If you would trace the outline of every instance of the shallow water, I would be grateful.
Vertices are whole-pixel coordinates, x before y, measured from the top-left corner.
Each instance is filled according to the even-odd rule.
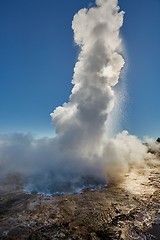
[[[154,237],[156,238],[154,239],[160,240],[160,214],[159,216],[158,214],[157,219],[150,229],[149,228],[148,233],[152,235]]]
[[[160,240],[160,225],[158,226],[159,225],[154,225],[148,232],[151,236],[150,240],[151,238],[151,240],[155,239],[156,240]]]
[[[100,189],[107,186],[107,182],[105,178],[100,178],[88,175],[88,176],[77,177],[76,175],[69,175],[65,178],[56,175],[51,172],[46,173],[48,174],[38,174],[34,176],[29,177],[26,181],[25,185],[23,189],[27,192],[30,193],[54,196],[55,195],[74,194],[83,192],[85,189],[96,190]]]

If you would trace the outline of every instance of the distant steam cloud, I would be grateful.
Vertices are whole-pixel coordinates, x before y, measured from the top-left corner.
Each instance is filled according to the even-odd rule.
[[[158,141],[156,141],[152,138],[146,137],[144,141],[145,141],[146,145],[148,146],[149,152],[151,152],[155,154],[160,155],[160,142],[159,142],[160,139],[158,139]]]
[[[123,22],[124,11],[120,13],[117,0],[96,0],[96,6],[89,9],[81,9],[74,17],[72,24],[75,43],[80,47],[80,53],[74,69],[74,73],[72,82],[74,86],[68,102],[61,107],[56,108],[51,115],[54,124],[56,128],[56,137],[52,139],[44,138],[38,140],[29,135],[17,134],[9,136],[2,136],[0,142],[0,170],[1,176],[6,174],[19,172],[28,178],[27,189],[48,193],[65,192],[72,192],[81,189],[85,186],[100,186],[110,181],[116,181],[123,173],[128,172],[130,167],[143,165],[144,159],[148,157],[147,151],[147,147],[140,142],[135,136],[130,136],[127,131],[120,133],[114,138],[109,138],[108,127],[108,118],[114,109],[116,97],[114,87],[118,83],[121,71],[125,63],[122,54],[123,49],[122,42],[119,32]]]

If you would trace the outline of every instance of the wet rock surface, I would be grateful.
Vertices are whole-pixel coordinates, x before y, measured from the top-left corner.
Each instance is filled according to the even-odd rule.
[[[18,177],[9,177],[5,181],[1,181],[0,188],[0,240],[7,240],[64,240],[80,240],[118,239],[130,240],[131,239],[160,239],[160,227],[159,223],[160,211],[160,158],[149,162],[145,168],[136,170],[125,176],[124,181],[117,185],[113,185],[106,188],[94,191],[87,189],[82,194],[77,194],[58,196],[46,196],[34,194],[29,194],[22,191],[22,179]]]

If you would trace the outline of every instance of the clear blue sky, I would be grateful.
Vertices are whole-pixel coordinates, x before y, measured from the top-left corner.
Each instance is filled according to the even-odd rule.
[[[74,15],[81,7],[87,7],[95,1],[83,0],[56,1],[50,0],[1,0],[0,3],[0,133],[21,132],[32,132],[39,135],[54,135],[54,129],[51,123],[50,114],[54,108],[62,104],[67,101],[72,88],[71,81],[73,72],[73,68],[77,58],[78,50],[74,45],[71,24]],[[127,84],[128,98],[126,106],[126,118],[122,127],[131,133],[140,136],[149,135],[155,137],[160,135],[160,32],[160,0],[154,0],[150,1],[142,0],[120,0],[119,2],[122,10],[126,11],[122,33],[126,46],[128,57],[128,61]]]

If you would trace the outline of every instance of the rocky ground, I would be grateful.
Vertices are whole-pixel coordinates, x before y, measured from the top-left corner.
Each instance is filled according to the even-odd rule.
[[[146,167],[138,170],[134,170],[129,174],[125,176],[124,181],[116,185],[109,186],[106,188],[94,191],[87,189],[82,193],[78,194],[58,196],[47,196],[25,193],[21,188],[22,180],[17,177],[10,177],[9,180],[1,181],[0,188],[0,239],[3,240],[60,240],[81,240],[89,240],[110,239],[114,240],[119,239],[124,239],[128,240],[133,239],[160,239],[160,169],[160,158],[155,160],[150,160]]]

